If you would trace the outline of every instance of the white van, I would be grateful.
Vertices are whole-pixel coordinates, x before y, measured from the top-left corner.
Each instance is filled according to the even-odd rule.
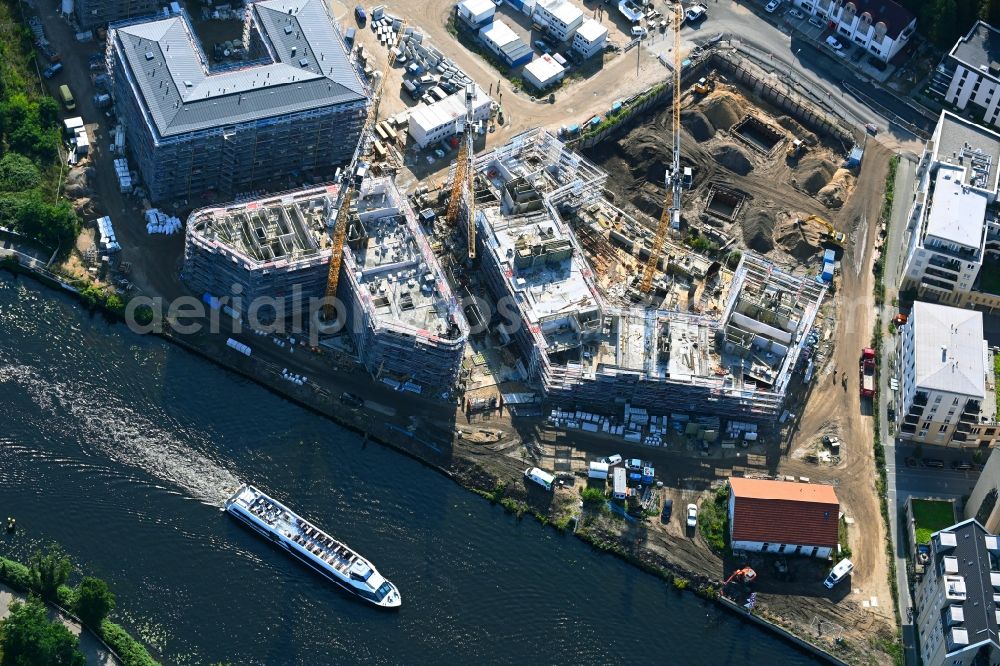
[[[524,473],[525,478],[530,480],[540,485],[547,490],[551,491],[555,480],[555,476],[536,467],[532,467],[525,470]]]
[[[845,558],[836,564],[824,582],[825,587],[831,589],[849,575],[853,571],[854,565],[850,560]]]

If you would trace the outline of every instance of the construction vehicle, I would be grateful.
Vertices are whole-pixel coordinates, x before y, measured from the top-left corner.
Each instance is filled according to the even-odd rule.
[[[860,381],[860,394],[862,398],[870,398],[874,396],[875,390],[875,372],[876,366],[874,349],[870,348],[863,348],[861,358],[859,363]]]
[[[395,41],[389,47],[386,68],[381,72],[372,94],[372,98],[357,146],[348,167],[345,171],[339,195],[340,199],[331,231],[333,239],[333,244],[322,316],[327,322],[334,321],[336,316],[334,304],[337,291],[351,207],[355,192],[360,187],[369,166],[362,160],[370,144],[374,143],[374,128],[377,123],[379,106],[384,84],[393,65],[398,48],[406,28],[405,20],[399,26]]]
[[[908,320],[908,315],[904,313],[897,313],[893,318],[893,323],[898,327],[902,326],[906,324]]]
[[[743,567],[735,571],[724,581],[723,585],[727,585],[734,580],[739,583],[748,584],[752,582],[756,577],[756,573],[751,567]]]
[[[806,149],[805,143],[800,139],[793,139],[789,145],[786,154],[787,158],[794,159],[801,157],[805,153]]]
[[[846,234],[835,229],[831,223],[816,215],[810,215],[803,219],[799,219],[799,224],[801,225],[812,222],[823,228],[823,239],[827,241],[842,247],[846,240]]]
[[[455,169],[446,216],[446,221],[451,229],[457,225],[461,199],[465,198],[466,206],[467,238],[468,244],[467,250],[469,260],[475,259],[475,240],[474,157],[473,103],[476,95],[474,83],[468,83],[465,90],[466,114],[463,140],[460,147]]]
[[[683,187],[683,176],[680,164],[680,127],[681,71],[682,64],[680,30],[684,20],[684,8],[679,0],[675,0],[673,23],[674,36],[673,51],[673,107],[672,111],[673,139],[673,152],[671,168],[666,175],[667,196],[655,234],[650,252],[643,274],[640,289],[643,294],[650,294],[655,272],[661,258],[668,230],[680,231],[681,194]]]
[[[715,83],[714,77],[710,76],[700,78],[695,84],[693,88],[696,93],[703,95],[709,94],[713,89],[714,91]]]

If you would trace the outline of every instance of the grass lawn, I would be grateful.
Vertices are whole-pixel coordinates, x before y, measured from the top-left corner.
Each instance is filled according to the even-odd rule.
[[[920,544],[929,543],[932,533],[950,526],[955,523],[953,504],[947,501],[914,499],[912,503],[913,518],[915,522],[916,543]]]

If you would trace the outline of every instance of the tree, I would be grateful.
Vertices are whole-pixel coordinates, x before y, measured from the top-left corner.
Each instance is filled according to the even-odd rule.
[[[115,606],[115,599],[104,580],[91,577],[84,577],[77,588],[74,609],[76,613],[85,624],[98,631],[102,622]]]
[[[10,608],[10,615],[0,623],[0,666],[85,666],[86,660],[79,648],[78,640],[64,625],[49,620],[46,607],[39,599],[32,597],[26,603],[12,602]]]
[[[0,191],[15,192],[32,189],[38,185],[41,178],[38,167],[28,158],[15,152],[9,152],[0,159]]]
[[[58,588],[66,583],[72,570],[71,561],[61,547],[56,544],[51,544],[45,552],[37,551],[32,555],[29,564],[32,580],[32,586],[44,599],[53,600],[57,599]]]

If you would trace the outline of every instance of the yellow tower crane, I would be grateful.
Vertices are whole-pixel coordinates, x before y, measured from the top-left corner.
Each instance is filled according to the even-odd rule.
[[[360,186],[364,174],[359,174],[359,163],[373,140],[373,131],[378,118],[379,105],[384,85],[395,59],[395,50],[401,42],[406,26],[405,21],[401,21],[395,40],[389,47],[387,63],[373,91],[371,103],[361,132],[358,145],[345,173],[340,194],[340,200],[333,226],[333,250],[330,262],[326,291],[327,302],[323,307],[324,318],[329,321],[335,317],[335,308],[329,301],[336,296],[342,262],[344,246],[349,223],[350,209],[356,189]]]
[[[476,93],[474,83],[468,83],[465,91],[466,113],[463,140],[459,150],[446,216],[446,222],[450,228],[457,227],[460,203],[464,197],[466,203],[466,213],[468,252],[469,259],[474,259],[476,255],[475,246],[475,233],[474,155],[473,106]]]
[[[680,0],[675,0],[673,23],[674,33],[673,56],[673,154],[671,170],[667,175],[667,196],[655,234],[650,254],[645,267],[641,284],[641,292],[647,294],[651,291],[654,275],[662,253],[668,229],[680,230],[681,191],[683,186],[680,162],[680,110],[681,88],[681,49],[680,30],[684,19],[683,8]]]

